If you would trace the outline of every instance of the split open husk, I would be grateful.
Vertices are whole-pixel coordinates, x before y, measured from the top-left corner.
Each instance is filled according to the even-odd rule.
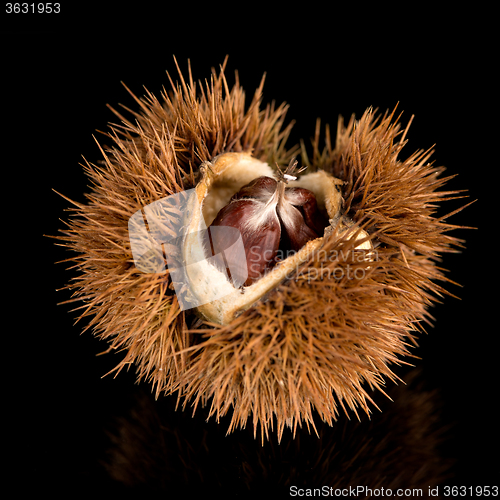
[[[228,203],[232,195],[249,182],[258,177],[263,176],[273,177],[276,173],[268,164],[257,159],[246,153],[237,153],[231,152],[219,155],[210,162],[205,162],[200,168],[201,178],[195,189],[195,194],[190,201],[190,206],[185,215],[185,224],[187,230],[182,247],[182,256],[185,266],[185,279],[188,285],[187,301],[197,305],[196,310],[204,319],[222,325],[230,323],[236,316],[249,308],[293,274],[313,253],[321,248],[325,235],[308,242],[297,252],[278,263],[271,271],[250,286],[235,288],[225,273],[213,265],[207,258],[203,240],[203,233],[217,215],[218,211]],[[318,208],[327,214],[330,224],[325,230],[325,234],[338,226],[343,231],[353,224],[341,214],[342,198],[340,188],[342,181],[322,170],[302,175],[298,180],[289,182],[291,186],[306,188],[313,192],[318,204]],[[366,232],[360,229],[356,233],[356,238],[363,240],[357,248],[371,250],[372,245]]]

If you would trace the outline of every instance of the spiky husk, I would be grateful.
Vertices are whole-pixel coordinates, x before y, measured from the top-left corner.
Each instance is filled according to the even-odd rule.
[[[194,84],[191,74],[162,95],[162,103],[149,93],[138,101],[140,112],[129,111],[136,120],[128,120],[116,111],[123,123],[110,127],[111,147],[101,149],[105,161],[100,167],[87,162],[83,165],[93,185],[86,204],[75,203],[75,213],[60,239],[78,254],[72,259],[79,272],[67,288],[74,290],[73,301],[83,301],[81,317],[90,317],[87,328],[110,343],[110,349],[126,352],[116,371],[135,363],[138,377],[153,382],[157,395],[176,392],[185,405],[211,404],[210,415],[218,418],[233,409],[229,432],[251,420],[256,431],[260,424],[262,440],[275,425],[280,437],[286,424],[294,429],[303,423],[314,428],[313,409],[330,425],[336,420],[339,410],[370,412],[368,387],[381,390],[387,379],[396,380],[389,365],[401,362],[424,322],[429,321],[428,306],[445,291],[436,283],[446,278],[436,263],[441,253],[450,251],[460,242],[446,233],[454,227],[435,214],[439,202],[456,196],[456,192],[438,191],[448,180],[440,176],[442,170],[428,162],[432,151],[418,151],[402,161],[399,156],[409,127],[402,130],[394,113],[379,116],[370,109],[358,120],[352,118],[346,127],[340,119],[334,147],[327,130],[325,148],[319,149],[320,135],[318,123],[311,161],[303,150],[303,164],[324,169],[344,181],[345,212],[370,234],[376,251],[374,261],[361,260],[353,248],[352,234],[332,233],[323,249],[297,270],[295,277],[278,287],[270,296],[226,326],[203,323],[190,311],[181,311],[168,274],[144,274],[135,269],[128,236],[128,219],[144,206],[169,195],[195,186],[199,164],[225,151],[247,151],[267,163],[285,165],[298,150],[284,147],[292,125],[284,126],[287,105],[261,107],[262,83],[246,109],[243,90],[237,81],[230,90],[222,67],[218,75],[214,70],[210,82]]]

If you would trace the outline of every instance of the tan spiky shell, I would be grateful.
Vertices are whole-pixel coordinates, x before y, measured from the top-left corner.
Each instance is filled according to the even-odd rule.
[[[213,72],[210,82],[195,84],[190,74],[159,100],[149,93],[137,101],[141,111],[133,112],[134,122],[115,112],[123,122],[112,127],[108,137],[113,145],[102,149],[104,165],[85,164],[85,169],[93,185],[86,204],[78,204],[60,239],[77,254],[73,259],[79,273],[67,287],[74,291],[74,301],[83,301],[82,315],[91,317],[87,328],[110,343],[110,349],[126,352],[116,371],[135,363],[138,377],[153,382],[157,395],[176,392],[185,404],[211,404],[210,415],[217,418],[233,410],[230,431],[252,419],[255,431],[260,424],[263,439],[274,425],[280,437],[285,424],[295,429],[304,422],[314,427],[313,410],[326,422],[333,423],[339,411],[370,411],[367,387],[381,389],[387,379],[396,379],[389,365],[400,362],[428,317],[427,308],[443,290],[436,282],[445,278],[435,262],[442,252],[451,251],[458,241],[446,233],[455,227],[435,215],[437,204],[457,194],[440,190],[447,180],[429,161],[431,151],[420,151],[401,161],[399,156],[409,127],[402,130],[394,113],[379,116],[370,109],[358,120],[352,118],[346,127],[340,119],[335,146],[328,141],[320,151],[318,128],[310,162],[303,150],[303,161],[311,170],[322,169],[343,181],[344,214],[370,235],[375,251],[374,260],[359,259],[352,235],[333,230],[322,248],[299,267],[293,279],[281,284],[263,300],[224,326],[199,320],[191,310],[181,311],[168,273],[146,274],[135,268],[127,229],[130,217],[144,206],[162,198],[197,186],[199,165],[226,151],[246,152],[270,164],[285,164],[298,150],[284,147],[292,125],[284,126],[287,105],[261,107],[262,83],[246,109],[243,90],[238,81],[230,90],[222,68],[220,73]]]

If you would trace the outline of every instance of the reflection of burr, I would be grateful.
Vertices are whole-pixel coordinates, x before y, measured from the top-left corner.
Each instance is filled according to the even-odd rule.
[[[109,433],[103,462],[109,478],[122,485],[158,492],[169,492],[176,486],[192,493],[202,493],[228,491],[235,497],[272,491],[277,499],[289,495],[291,488],[326,487],[340,490],[359,487],[392,489],[395,497],[397,489],[420,488],[423,492],[420,498],[427,498],[428,489],[453,481],[453,464],[446,446],[453,435],[448,421],[443,423],[441,411],[442,394],[423,383],[424,374],[417,368],[407,373],[397,372],[406,383],[389,387],[388,394],[393,401],[380,394],[373,396],[380,409],[371,418],[362,414],[359,421],[341,414],[332,428],[323,422],[316,422],[317,435],[304,428],[298,429],[295,436],[289,431],[284,431],[281,441],[274,434],[262,445],[254,440],[252,430],[247,428],[226,436],[224,428],[205,421],[208,410],[201,409],[192,419],[186,412],[175,412],[175,399],[155,400],[139,388],[135,389],[131,407],[117,415],[107,428]],[[367,498],[366,492],[361,491],[353,498]],[[338,492],[327,497],[342,498]],[[226,423],[230,417],[223,417],[221,422]]]

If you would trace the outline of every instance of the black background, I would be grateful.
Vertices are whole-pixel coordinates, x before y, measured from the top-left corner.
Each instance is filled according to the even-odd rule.
[[[72,275],[56,262],[69,256],[44,235],[58,234],[68,204],[52,190],[82,202],[88,183],[79,164],[83,156],[93,162],[101,157],[92,135],[115,119],[105,104],[136,106],[120,81],[141,96],[144,87],[156,94],[169,85],[165,71],[176,77],[173,54],[184,71],[190,58],[195,79],[203,79],[229,55],[227,72],[230,82],[236,68],[249,99],[265,72],[264,100],[290,103],[289,118],[297,121],[289,144],[312,137],[317,116],[334,127],[338,115],[360,114],[370,105],[385,111],[399,103],[404,123],[414,114],[406,154],[436,144],[434,163],[446,166],[448,174],[459,174],[448,187],[467,190],[476,203],[451,219],[455,224],[478,227],[474,230],[457,230],[455,234],[466,240],[466,251],[443,258],[450,277],[462,285],[449,288],[462,300],[447,297],[432,312],[437,321],[414,351],[429,386],[439,389],[443,408],[443,425],[454,423],[454,435],[447,452],[458,459],[447,485],[493,485],[498,479],[496,458],[491,455],[498,446],[497,385],[497,340],[498,254],[493,220],[498,166],[498,143],[489,117],[497,112],[493,95],[490,46],[483,34],[466,29],[483,19],[453,16],[439,20],[424,11],[419,17],[369,18],[361,25],[355,12],[330,17],[318,11],[310,22],[296,12],[293,22],[285,23],[279,15],[234,16],[227,23],[214,14],[195,27],[188,6],[180,16],[163,20],[150,10],[145,20],[128,11],[127,24],[122,26],[120,16],[95,19],[76,11],[46,23],[32,16],[27,20],[4,17],[2,96],[3,119],[2,164],[6,232],[4,243],[7,296],[4,312],[6,410],[16,425],[5,431],[7,440],[14,438],[16,472],[21,472],[20,489],[45,484],[50,492],[62,484],[81,489],[103,484],[114,491],[99,464],[113,419],[130,406],[131,393],[150,394],[147,384],[136,385],[133,369],[114,378],[102,376],[116,365],[119,353],[95,357],[108,347],[81,329],[69,307],[57,303],[70,297],[61,289]],[[188,434],[201,425],[222,441],[239,437],[224,438],[229,419],[205,424],[202,409],[193,420],[188,410],[171,417]],[[233,460],[214,447],[212,460]],[[458,207],[463,201],[449,202],[442,213]],[[172,398],[164,411],[174,414]],[[238,484],[228,471],[228,484]]]

